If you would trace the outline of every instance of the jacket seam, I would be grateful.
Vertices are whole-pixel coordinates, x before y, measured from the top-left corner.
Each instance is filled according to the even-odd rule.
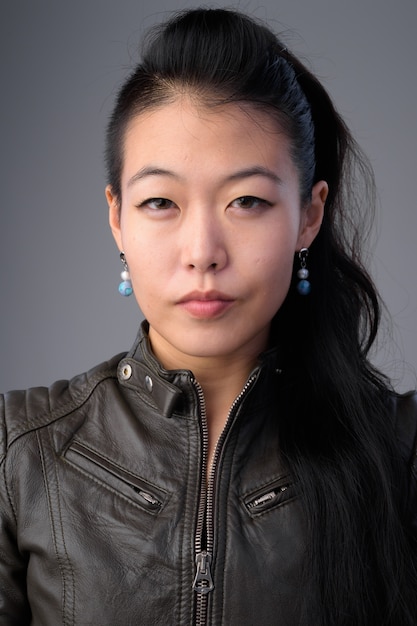
[[[6,464],[2,464],[2,470],[4,481],[5,489],[8,501],[10,506],[14,521],[15,525],[17,526],[18,517],[17,514],[17,509],[15,508],[11,493],[11,491],[9,487],[6,472]]]
[[[50,407],[35,416],[26,420],[26,427],[22,428],[17,426],[9,429],[7,441],[7,450],[10,449],[11,445],[21,437],[31,432],[36,431],[49,425],[79,408],[85,403],[99,385],[107,379],[112,378],[118,380],[113,371],[106,371],[91,380],[87,388],[84,392],[80,392],[73,398],[62,405],[51,410]],[[50,398],[48,395],[48,404],[50,404]]]
[[[54,505],[48,478],[48,473],[45,460],[45,452],[41,440],[41,435],[38,431],[37,436],[38,444],[42,467],[49,509],[49,515],[54,543],[54,547],[57,560],[60,570],[63,587],[62,600],[62,612],[63,626],[68,626],[75,623],[75,589],[74,572],[68,554],[66,546],[64,529],[62,522],[62,512],[60,498],[60,488],[58,475],[56,469],[56,463],[52,458],[50,463],[53,463],[53,472],[56,482],[56,487],[57,491],[56,498],[56,503],[58,510],[58,520],[55,520],[53,515]],[[59,524],[64,555],[70,574],[70,580],[67,579],[65,563],[60,551],[58,543],[57,524]],[[69,591],[72,596],[72,609],[70,608],[72,615],[72,622],[67,622],[67,590],[70,586],[73,592]],[[52,445],[51,433],[47,431],[45,435],[49,437],[50,442]]]

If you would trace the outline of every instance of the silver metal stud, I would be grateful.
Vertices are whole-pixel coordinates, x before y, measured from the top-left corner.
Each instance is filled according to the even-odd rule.
[[[122,379],[126,381],[130,379],[132,375],[132,368],[129,364],[125,364],[122,368],[121,371],[121,375]]]

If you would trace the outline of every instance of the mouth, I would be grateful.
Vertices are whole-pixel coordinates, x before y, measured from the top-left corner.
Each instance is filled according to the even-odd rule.
[[[194,318],[205,319],[212,319],[218,317],[228,310],[236,300],[232,297],[223,293],[215,291],[205,292],[193,291],[180,299],[177,304]]]

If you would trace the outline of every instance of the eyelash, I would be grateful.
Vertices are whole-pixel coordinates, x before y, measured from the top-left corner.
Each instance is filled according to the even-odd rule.
[[[239,203],[240,208],[248,210],[253,209],[261,208],[263,206],[272,206],[272,203],[261,198],[254,196],[249,195],[245,195],[237,198],[230,204]],[[250,201],[251,206],[241,206],[248,202]]]
[[[241,196],[233,200],[230,204],[231,207],[236,203],[238,203],[240,208],[244,210],[258,209],[264,206],[272,206],[272,203],[259,197],[248,195]],[[152,198],[149,198],[145,200],[138,205],[138,208],[149,208],[154,211],[161,211],[170,209],[176,207],[176,204],[172,201],[166,198],[160,197],[156,197]],[[242,206],[248,203],[249,202],[250,206]],[[157,206],[151,206],[152,204]]]
[[[149,198],[139,204],[137,208],[144,208],[148,207],[155,211],[162,210],[166,210],[175,206],[175,203],[168,199],[160,197],[155,197],[153,198]],[[155,204],[167,204],[170,206],[160,206],[152,207],[149,205]]]

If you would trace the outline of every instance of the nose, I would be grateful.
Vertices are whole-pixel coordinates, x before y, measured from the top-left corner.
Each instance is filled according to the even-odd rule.
[[[189,216],[184,221],[181,234],[181,253],[183,265],[189,269],[195,270],[202,273],[213,271],[220,271],[227,263],[226,237],[220,221],[211,209],[202,209],[191,211]]]

